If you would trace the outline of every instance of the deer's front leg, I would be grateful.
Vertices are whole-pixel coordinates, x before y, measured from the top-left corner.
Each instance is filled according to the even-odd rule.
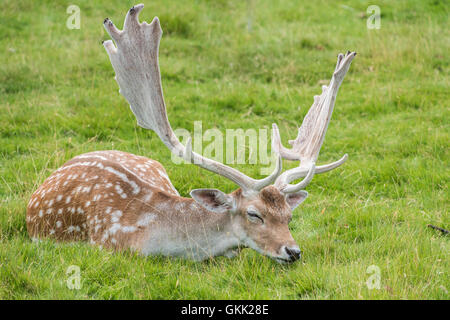
[[[227,258],[233,258],[239,255],[242,249],[243,248],[236,248],[232,249],[227,250],[229,251],[224,252],[223,256]]]

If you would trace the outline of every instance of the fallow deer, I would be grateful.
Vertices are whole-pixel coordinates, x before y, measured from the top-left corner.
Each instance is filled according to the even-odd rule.
[[[172,153],[200,167],[229,179],[240,187],[229,195],[216,189],[195,189],[190,192],[191,198],[182,197],[173,186],[161,164],[154,160],[120,151],[102,151],[86,153],[75,157],[53,173],[33,194],[27,208],[27,229],[33,239],[48,238],[63,241],[85,240],[102,247],[120,250],[129,249],[145,255],[158,255],[175,256],[200,260],[219,255],[233,256],[237,247],[249,247],[281,263],[296,261],[301,257],[301,252],[288,227],[293,211],[308,195],[303,189],[308,185],[315,174],[329,171],[346,162],[347,155],[336,162],[320,166],[315,165],[332,113],[338,89],[356,53],[338,54],[337,64],[329,85],[323,87],[321,95],[316,97],[299,130],[297,140],[291,141],[292,150],[282,146],[277,126],[273,124],[272,148],[277,157],[275,169],[268,177],[258,180],[249,177],[234,168],[204,157],[192,151],[191,140],[184,146],[176,137],[168,121],[162,89],[158,58],[159,45],[162,32],[157,16],[151,23],[139,23],[138,16],[144,5],[140,4],[130,9],[125,18],[123,31],[116,28],[110,19],[105,19],[103,24],[112,39],[103,43],[111,61],[121,93],[129,103],[140,127],[153,130]],[[282,159],[300,161],[300,165],[281,174]],[[297,184],[289,184],[300,178],[305,178]]]

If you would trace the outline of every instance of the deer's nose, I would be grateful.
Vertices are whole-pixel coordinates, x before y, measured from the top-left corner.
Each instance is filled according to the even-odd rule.
[[[284,247],[285,252],[286,252],[289,257],[290,261],[293,262],[299,259],[300,259],[301,255],[301,251],[298,247],[294,247],[288,248],[290,247]]]

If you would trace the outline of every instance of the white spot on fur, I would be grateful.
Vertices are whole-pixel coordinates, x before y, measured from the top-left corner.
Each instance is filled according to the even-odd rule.
[[[148,225],[158,217],[155,214],[151,213],[147,213],[140,217],[136,224],[143,227]]]
[[[114,222],[118,222],[120,218],[122,215],[122,211],[118,210],[117,210],[113,212],[112,215],[111,221]]]
[[[123,198],[127,198],[127,196],[124,192],[122,188],[121,189],[120,185],[115,185],[115,189],[118,194]]]
[[[136,182],[129,180],[127,176],[123,173],[116,170],[110,167],[106,167],[105,170],[106,170],[114,174],[115,174],[124,181],[128,183],[132,186],[133,190],[133,194],[136,194],[140,192],[140,188],[136,183]]]
[[[114,223],[109,230],[109,234],[113,235],[114,234],[118,231],[121,227],[120,223]]]
[[[107,231],[105,231],[103,235],[101,240],[103,241],[101,242],[106,242],[107,238],[108,240],[109,235]]]
[[[134,232],[138,229],[134,226],[125,226],[123,227],[122,227],[120,231],[124,232],[125,233],[129,233]]]
[[[149,193],[145,195],[143,200],[146,202],[150,201],[151,198],[153,194],[151,191]]]

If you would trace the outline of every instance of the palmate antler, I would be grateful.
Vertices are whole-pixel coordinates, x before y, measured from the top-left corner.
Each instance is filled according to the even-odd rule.
[[[281,172],[281,158],[279,154],[274,172],[266,178],[259,180],[254,179],[233,168],[202,156],[192,151],[191,140],[184,147],[175,135],[168,121],[161,82],[158,58],[159,44],[162,33],[159,21],[156,16],[150,24],[145,22],[139,23],[138,16],[144,5],[140,4],[130,9],[127,13],[122,31],[116,28],[109,18],[104,20],[104,26],[116,45],[110,40],[104,42],[104,46],[108,54],[116,74],[116,79],[120,88],[119,92],[126,98],[130,105],[132,111],[136,117],[139,126],[155,131],[166,146],[176,155],[203,168],[227,178],[231,180],[241,187],[244,192],[258,191],[274,182]]]
[[[244,192],[257,191],[273,183],[281,191],[286,194],[293,193],[305,188],[312,179],[315,173],[323,173],[338,167],[346,161],[347,155],[335,162],[317,167],[315,165],[332,113],[338,89],[342,82],[356,53],[348,51],[346,55],[338,54],[338,61],[329,86],[322,86],[322,95],[314,97],[314,102],[299,129],[297,138],[290,142],[292,149],[285,148],[281,143],[278,127],[273,123],[272,148],[273,152],[278,155],[275,169],[273,173],[264,179],[256,180],[231,167],[204,157],[192,151],[191,139],[184,147],[175,135],[168,120],[163,95],[158,60],[158,52],[162,31],[157,17],[149,24],[145,22],[139,24],[138,15],[145,5],[139,4],[130,9],[126,16],[123,31],[117,29],[108,17],[104,22],[104,26],[114,41],[116,45],[110,40],[103,42],[115,71],[121,94],[127,99],[139,125],[144,128],[154,130],[166,146],[176,155],[205,169],[230,179],[242,188]],[[280,175],[281,171],[281,158],[300,161],[299,167],[287,171]],[[291,186],[290,182],[305,177],[300,183]]]
[[[276,179],[275,186],[285,193],[293,193],[305,188],[312,179],[315,173],[323,173],[336,168],[343,164],[347,159],[347,153],[338,161],[329,164],[315,167],[315,163],[318,157],[332,114],[338,90],[348,70],[353,59],[356,55],[356,52],[348,52],[345,56],[341,54],[338,55],[337,64],[329,85],[322,87],[322,95],[314,97],[314,102],[304,119],[302,124],[298,131],[297,139],[289,141],[292,147],[291,149],[287,149],[282,145],[278,128],[276,124],[273,124],[272,149],[281,155],[284,159],[300,161],[299,167],[288,170],[283,173]],[[304,176],[306,178],[299,183],[291,186],[289,183]]]

